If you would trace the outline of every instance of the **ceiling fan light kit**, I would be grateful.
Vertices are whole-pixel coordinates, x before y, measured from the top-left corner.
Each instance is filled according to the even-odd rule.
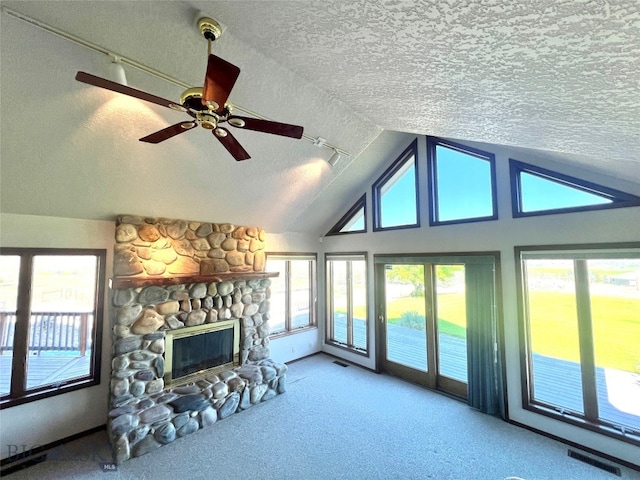
[[[233,127],[299,139],[303,137],[303,127],[262,119],[232,115],[231,106],[227,103],[228,97],[236,82],[240,72],[238,67],[211,53],[211,43],[221,36],[222,29],[219,23],[208,17],[201,17],[197,23],[199,31],[208,42],[208,58],[206,75],[203,86],[188,88],[182,93],[179,104],[127,86],[123,84],[82,72],[78,72],[75,78],[81,82],[127,95],[175,110],[187,113],[193,120],[186,122],[181,122],[141,138],[140,141],[148,143],[159,143],[187,131],[198,125],[207,130],[211,130],[214,136],[237,161],[249,159],[250,155],[244,149],[230,131],[220,125],[226,123]]]

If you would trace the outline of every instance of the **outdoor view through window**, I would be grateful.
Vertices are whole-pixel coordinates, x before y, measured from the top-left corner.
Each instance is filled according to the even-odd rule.
[[[348,255],[332,254],[327,256],[327,270],[329,279],[328,292],[329,300],[327,320],[328,322],[326,335],[329,342],[361,353],[366,353],[368,349],[367,334],[367,316],[366,259],[364,255]]]
[[[19,391],[12,392],[12,397],[21,395],[26,391],[49,385],[61,385],[71,380],[87,377],[91,374],[92,344],[96,305],[96,290],[98,261],[99,257],[95,255],[18,255],[2,254],[0,261],[0,394],[5,395],[10,392],[11,377],[18,375],[23,379]],[[26,338],[28,344],[25,371],[15,372],[12,367],[21,367],[13,357],[18,348],[14,341]],[[22,268],[27,275],[20,278],[21,262],[28,262],[30,268]],[[19,297],[28,307],[28,312],[20,312]]]
[[[564,253],[545,259],[543,253],[523,252],[524,271],[529,339],[527,347],[531,365],[530,384],[530,401],[534,404],[542,404],[562,413],[585,418],[590,421],[612,427],[622,432],[630,430],[640,433],[640,350],[638,346],[640,335],[640,259]]]
[[[270,327],[271,335],[277,335],[312,326],[315,322],[315,270],[316,256],[311,254],[268,254],[265,269],[269,272],[278,272],[278,276],[271,279],[270,316]]]

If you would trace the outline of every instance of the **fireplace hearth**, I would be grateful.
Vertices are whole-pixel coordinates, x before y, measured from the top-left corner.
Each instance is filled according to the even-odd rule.
[[[114,272],[121,273],[111,281],[113,338],[108,431],[117,463],[143,455],[227,417],[270,399],[285,391],[287,366],[269,359],[269,299],[272,274],[263,271],[264,232],[260,228],[129,216],[118,218]],[[155,264],[160,261],[167,262],[164,269]],[[186,266],[188,270],[168,275]],[[171,266],[178,261],[181,268]],[[145,270],[159,273],[144,274]],[[197,272],[196,265],[204,266]]]

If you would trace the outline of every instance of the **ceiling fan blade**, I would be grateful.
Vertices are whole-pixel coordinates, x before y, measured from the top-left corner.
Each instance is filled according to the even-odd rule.
[[[208,105],[207,101],[215,103],[214,110],[219,110],[223,109],[230,93],[240,73],[240,68],[217,56],[210,54],[208,60],[207,70],[204,84],[202,100],[203,105]]]
[[[295,125],[288,124],[255,118],[238,116],[229,116],[228,121],[230,125],[240,128],[289,137],[300,139],[303,134],[303,127]]]
[[[113,91],[163,106],[175,109],[178,107],[182,110],[182,107],[174,102],[118,83],[84,72],[79,71],[76,75],[75,79],[84,83]]]
[[[237,161],[247,160],[252,157],[248,154],[233,135],[226,129],[221,127],[218,127],[212,131],[214,135]]]
[[[140,139],[139,140],[143,142],[156,144],[182,133],[187,131],[196,126],[196,122],[180,122],[180,123],[173,125],[158,131]]]

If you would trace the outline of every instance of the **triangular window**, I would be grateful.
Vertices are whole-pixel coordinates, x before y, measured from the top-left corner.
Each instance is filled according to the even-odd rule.
[[[417,139],[403,152],[373,185],[372,190],[374,215],[373,222],[373,231],[402,228],[412,228],[420,226],[418,211],[417,154]]]
[[[510,167],[513,199],[512,204],[513,216],[517,217],[581,211],[623,207],[640,205],[640,198],[623,192],[586,181],[514,160],[510,158]]]
[[[366,194],[359,199],[337,223],[330,230],[327,235],[333,235],[353,233],[361,233],[366,232]]]

